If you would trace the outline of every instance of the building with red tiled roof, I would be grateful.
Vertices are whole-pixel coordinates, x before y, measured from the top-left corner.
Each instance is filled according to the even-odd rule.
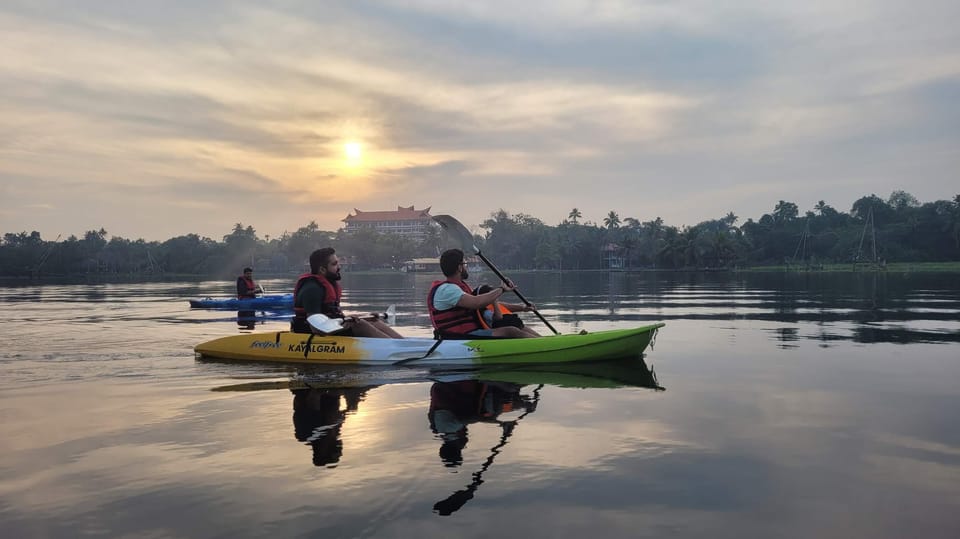
[[[348,232],[352,232],[367,228],[373,228],[378,232],[396,234],[410,238],[416,241],[421,241],[426,237],[433,223],[429,207],[417,211],[414,206],[406,207],[398,206],[396,211],[364,211],[354,208],[355,214],[349,214],[341,221],[345,223],[344,229]]]

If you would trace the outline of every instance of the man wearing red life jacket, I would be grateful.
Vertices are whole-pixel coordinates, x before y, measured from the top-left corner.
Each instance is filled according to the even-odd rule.
[[[438,337],[449,339],[468,339],[472,337],[503,338],[522,338],[531,336],[512,326],[484,329],[478,319],[478,310],[483,309],[508,291],[514,290],[513,283],[507,282],[485,294],[473,295],[471,289],[464,281],[469,276],[464,259],[464,253],[458,249],[450,249],[441,254],[440,265],[446,280],[433,282],[427,298],[428,310],[432,324]]]
[[[339,260],[333,248],[327,247],[314,251],[310,256],[311,272],[300,277],[294,287],[294,317],[291,323],[291,331],[299,333],[310,333],[314,331],[307,321],[307,317],[316,314],[322,314],[330,318],[343,318],[342,329],[333,333],[337,335],[360,337],[389,338],[404,338],[388,325],[379,320],[368,321],[354,316],[347,317],[340,308],[340,301],[342,292],[339,282],[341,277]]]
[[[237,299],[254,299],[258,293],[262,293],[262,289],[256,285],[252,278],[253,269],[249,267],[243,268],[243,275],[237,278]]]

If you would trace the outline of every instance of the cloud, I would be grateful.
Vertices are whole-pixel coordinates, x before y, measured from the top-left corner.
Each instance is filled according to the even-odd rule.
[[[960,90],[960,38],[952,27],[960,11],[952,2],[933,1],[920,10],[895,2],[781,5],[750,0],[721,5],[709,2],[445,2],[351,2],[347,3],[233,2],[140,4],[45,2],[7,3],[0,10],[5,47],[0,56],[0,181],[7,195],[0,204],[0,229],[98,227],[106,213],[83,208],[135,205],[145,196],[163,215],[131,214],[113,227],[119,234],[163,239],[170,233],[218,234],[240,216],[258,226],[295,228],[313,220],[330,229],[353,207],[386,209],[400,205],[435,206],[477,223],[500,206],[558,223],[574,205],[594,220],[613,208],[625,215],[660,215],[670,224],[690,224],[734,210],[741,218],[758,217],[780,198],[808,205],[822,198],[841,208],[864,193],[906,188],[923,200],[952,196],[960,126],[953,104]],[[344,142],[362,140],[366,152],[359,167],[342,159]],[[61,214],[48,221],[24,210],[31,204],[53,204]],[[464,194],[508,189],[509,195],[465,204]],[[80,206],[70,196],[89,197]]]

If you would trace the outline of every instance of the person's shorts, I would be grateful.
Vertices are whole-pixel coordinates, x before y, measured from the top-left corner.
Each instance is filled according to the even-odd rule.
[[[354,337],[354,328],[343,328],[339,330],[329,333],[328,335],[342,336],[349,337]]]
[[[524,324],[522,320],[515,314],[504,314],[501,319],[497,320],[493,320],[492,324],[493,328],[506,327],[510,326],[519,328],[523,328]]]
[[[313,333],[313,330],[305,320],[297,319],[292,319],[291,322],[290,332],[297,333],[309,334]],[[353,328],[342,328],[342,329],[326,334],[331,335],[353,337],[354,333]],[[324,334],[317,333],[317,335],[322,335]]]
[[[493,329],[479,329],[469,332],[468,334],[473,336],[484,337],[493,337]]]

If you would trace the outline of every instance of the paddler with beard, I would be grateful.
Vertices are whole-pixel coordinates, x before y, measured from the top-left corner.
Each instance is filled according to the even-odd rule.
[[[460,249],[449,249],[440,255],[440,266],[446,280],[433,282],[427,298],[428,312],[438,338],[449,339],[469,339],[474,337],[489,338],[518,338],[533,337],[514,327],[510,326],[487,329],[480,325],[478,311],[485,308],[506,293],[514,289],[514,285],[508,281],[484,294],[473,295],[472,290],[464,281],[469,277],[463,253]]]
[[[294,287],[294,317],[291,322],[291,331],[299,333],[312,333],[313,331],[306,318],[314,314],[322,314],[330,318],[338,318],[343,319],[342,329],[332,333],[344,336],[383,338],[404,338],[389,326],[380,320],[366,320],[353,316],[347,317],[340,308],[340,301],[342,290],[340,285],[341,275],[340,263],[333,247],[326,247],[312,252],[309,259],[311,272],[300,277]]]

